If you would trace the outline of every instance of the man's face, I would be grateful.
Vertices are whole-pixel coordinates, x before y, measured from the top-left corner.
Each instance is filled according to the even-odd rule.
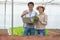
[[[30,5],[28,6],[30,10],[34,10],[33,9],[34,6],[32,4],[28,4]]]

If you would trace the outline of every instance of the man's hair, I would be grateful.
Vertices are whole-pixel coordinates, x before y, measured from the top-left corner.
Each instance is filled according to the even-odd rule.
[[[34,3],[33,2],[29,2],[28,5],[29,7],[29,4],[32,4],[34,7]]]
[[[41,6],[39,6],[38,5],[37,10],[40,8],[44,9],[43,10],[44,13],[45,7]]]

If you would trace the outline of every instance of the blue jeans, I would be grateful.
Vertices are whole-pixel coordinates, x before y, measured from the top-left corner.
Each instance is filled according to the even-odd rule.
[[[31,27],[33,28],[29,28],[29,26],[24,27],[24,35],[27,36],[28,36],[28,34],[29,32],[31,36],[34,35],[35,31],[33,24]]]
[[[39,35],[41,35],[41,33],[44,37],[46,35],[45,30],[46,29],[41,29],[43,30],[36,30],[36,34]]]

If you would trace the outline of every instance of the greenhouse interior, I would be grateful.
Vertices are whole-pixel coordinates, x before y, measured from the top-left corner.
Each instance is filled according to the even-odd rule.
[[[24,28],[23,27],[23,22],[21,16],[22,12],[27,9],[28,9],[28,5],[27,7],[28,2],[34,2],[35,6],[34,5],[34,10],[37,11],[36,8],[37,6],[42,5],[45,7],[45,11],[44,11],[48,16],[48,23],[46,27],[46,29],[52,29],[53,30],[54,28],[56,32],[57,29],[60,29],[60,18],[59,20],[60,16],[60,0],[0,0],[0,34],[4,34],[13,35],[23,35]],[[46,30],[46,34],[48,34],[48,30]],[[60,30],[58,31],[59,33]]]

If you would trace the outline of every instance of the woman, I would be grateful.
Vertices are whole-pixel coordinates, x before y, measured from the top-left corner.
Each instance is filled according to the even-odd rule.
[[[35,23],[36,29],[36,31],[37,35],[43,34],[41,35],[45,36],[46,35],[45,31],[45,27],[47,24],[47,16],[44,12],[45,8],[42,6],[38,6],[37,9],[39,13],[38,17],[39,19],[39,21]]]

